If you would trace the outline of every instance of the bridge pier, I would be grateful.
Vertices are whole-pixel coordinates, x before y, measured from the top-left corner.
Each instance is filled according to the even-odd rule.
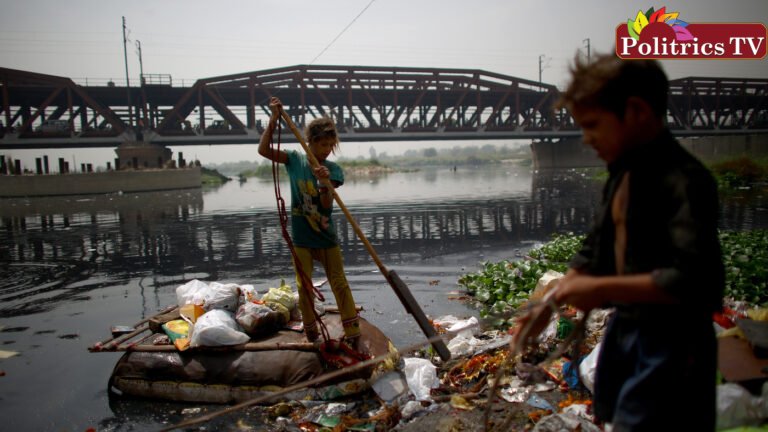
[[[696,137],[678,138],[683,146],[705,163],[714,163],[744,156],[752,158],[756,158],[768,156],[768,135],[742,135],[738,136],[716,136]]]
[[[597,156],[596,152],[590,147],[583,144],[581,138],[564,138],[557,140],[545,140],[533,141],[531,145],[533,163],[534,169],[565,168],[575,168],[598,167],[604,166],[604,163]]]

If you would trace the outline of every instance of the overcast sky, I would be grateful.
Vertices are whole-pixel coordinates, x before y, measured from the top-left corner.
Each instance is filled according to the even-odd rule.
[[[251,0],[247,1],[149,0],[118,1],[108,0],[0,0],[0,66],[67,77],[82,83],[82,79],[125,81],[122,20],[124,15],[129,33],[128,65],[131,82],[138,83],[139,59],[135,43],[140,40],[144,73],[170,74],[175,83],[193,84],[194,79],[302,64],[431,67],[479,69],[538,81],[540,55],[544,55],[542,81],[563,87],[567,79],[567,66],[579,49],[586,52],[587,39],[592,53],[612,51],[616,26],[651,6],[680,12],[680,18],[689,22],[768,22],[768,0],[671,1],[657,4],[644,1],[456,0]],[[665,67],[671,79],[688,76],[768,77],[768,60],[665,61]]]

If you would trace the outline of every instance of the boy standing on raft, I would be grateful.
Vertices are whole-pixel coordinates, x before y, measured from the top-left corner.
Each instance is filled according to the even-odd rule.
[[[346,341],[351,347],[360,350],[360,326],[355,304],[344,270],[340,247],[331,215],[333,208],[333,191],[319,181],[328,178],[335,189],[344,183],[343,171],[339,165],[326,159],[339,145],[338,135],[332,119],[325,117],[315,119],[306,127],[305,136],[310,150],[321,166],[313,169],[306,155],[298,151],[287,151],[270,148],[270,140],[279,119],[283,103],[274,96],[270,101],[271,117],[268,125],[260,140],[258,154],[275,162],[285,164],[290,179],[291,197],[291,230],[295,253],[294,265],[299,296],[299,304],[307,340],[314,342],[320,335],[314,305],[313,286],[304,287],[303,279],[311,282],[314,260],[322,264],[340,312]]]

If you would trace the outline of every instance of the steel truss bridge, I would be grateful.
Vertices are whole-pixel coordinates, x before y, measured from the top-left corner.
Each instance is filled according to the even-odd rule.
[[[480,70],[385,67],[300,65],[201,79],[189,87],[174,87],[169,79],[142,79],[140,87],[80,86],[67,78],[0,67],[0,91],[2,98],[0,109],[0,148],[111,147],[137,138],[139,131],[146,142],[170,145],[257,143],[269,116],[268,100],[272,96],[280,97],[288,113],[300,128],[309,119],[322,115],[333,117],[344,141],[488,139],[554,139],[579,136],[580,132],[567,110],[553,108],[560,91],[553,85]],[[730,135],[768,133],[768,79],[691,77],[671,81],[667,120],[672,131],[680,136]],[[287,128],[282,135],[285,141],[292,140]]]

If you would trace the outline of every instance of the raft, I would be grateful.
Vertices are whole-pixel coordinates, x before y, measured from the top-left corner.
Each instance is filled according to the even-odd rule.
[[[254,338],[242,345],[223,347],[198,347],[179,352],[171,343],[157,345],[152,341],[162,339],[162,330],[156,331],[159,322],[167,322],[168,316],[179,312],[175,309],[163,316],[159,315],[143,322],[133,332],[94,345],[90,351],[126,351],[115,366],[110,378],[108,388],[111,394],[174,401],[227,404],[262,398],[268,403],[291,400],[307,400],[328,401],[365,392],[377,378],[395,367],[394,357],[373,367],[367,368],[326,381],[316,386],[308,386],[286,393],[282,390],[340,369],[322,357],[317,344],[307,343],[304,333],[286,327],[264,337]],[[371,357],[397,353],[395,347],[383,332],[361,317],[360,321],[362,345]],[[344,335],[339,313],[328,312],[321,319],[326,326],[332,340],[339,340]]]

